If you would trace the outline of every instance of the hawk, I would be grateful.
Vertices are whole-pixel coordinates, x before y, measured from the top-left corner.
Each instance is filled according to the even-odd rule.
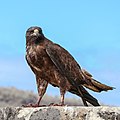
[[[29,28],[26,32],[26,59],[28,64],[32,70],[35,75],[39,97],[36,103],[37,104],[31,104],[27,105],[30,106],[35,107],[40,106],[40,102],[42,98],[46,91],[48,84],[50,84],[55,87],[59,87],[60,91],[61,100],[59,105],[64,105],[64,96],[66,92],[67,91],[68,91],[81,97],[83,102],[85,106],[88,106],[88,102],[94,106],[100,106],[96,98],[95,98],[86,91],[85,87],[96,92],[111,90],[114,88],[101,83],[94,79],[90,73],[80,67],[79,65],[73,57],[69,52],[59,45],[46,38],[43,33],[41,28],[36,26],[34,26]]]

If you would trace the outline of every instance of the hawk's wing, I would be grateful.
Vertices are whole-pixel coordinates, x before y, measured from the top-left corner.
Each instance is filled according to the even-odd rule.
[[[82,81],[84,80],[84,76],[83,75],[80,67],[73,57],[69,54],[69,52],[65,50],[65,49],[60,46],[56,44],[48,44],[48,45],[46,49],[47,54],[48,54],[52,61],[63,76],[65,76],[69,82],[69,83],[74,87],[72,88],[76,90],[69,91],[79,96],[81,96],[82,99],[84,103],[84,105],[88,106],[87,105],[86,100],[95,106],[99,106],[99,104],[96,99],[89,94],[88,93],[83,87],[81,84],[77,84],[76,82],[78,81]]]
[[[79,66],[73,57],[69,54],[67,50],[66,50],[60,46],[56,44],[48,44],[48,45],[46,49],[47,54],[48,54],[52,61],[56,66],[59,70],[61,74],[67,78],[70,84],[73,84],[71,85],[76,86],[76,82],[74,81],[78,81],[78,78],[81,82],[83,81],[83,77],[84,77],[82,74],[80,66]]]

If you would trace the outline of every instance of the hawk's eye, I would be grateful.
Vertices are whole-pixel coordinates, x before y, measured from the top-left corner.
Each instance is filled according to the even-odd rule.
[[[34,31],[35,30],[31,30],[30,33],[33,33]]]

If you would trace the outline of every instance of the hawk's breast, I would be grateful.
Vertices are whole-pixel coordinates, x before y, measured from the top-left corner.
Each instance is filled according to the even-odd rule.
[[[31,67],[31,68],[35,69],[32,71],[35,71],[35,75],[36,74],[41,78],[47,81],[51,84],[55,86],[56,85],[58,86],[60,82],[61,78],[63,79],[63,77],[61,77],[61,73],[60,75],[59,71],[51,60],[47,53],[46,52],[45,48],[40,46],[36,47],[38,46],[29,46],[27,49],[27,53],[26,57],[28,62]]]

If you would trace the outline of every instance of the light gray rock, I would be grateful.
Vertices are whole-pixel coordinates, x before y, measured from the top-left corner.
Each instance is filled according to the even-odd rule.
[[[19,107],[15,108],[9,107],[4,108],[0,108],[0,120],[120,120],[120,107],[107,107],[103,106],[99,107],[86,107],[66,106],[62,107],[52,106],[51,107],[47,107],[29,108],[25,108]]]

